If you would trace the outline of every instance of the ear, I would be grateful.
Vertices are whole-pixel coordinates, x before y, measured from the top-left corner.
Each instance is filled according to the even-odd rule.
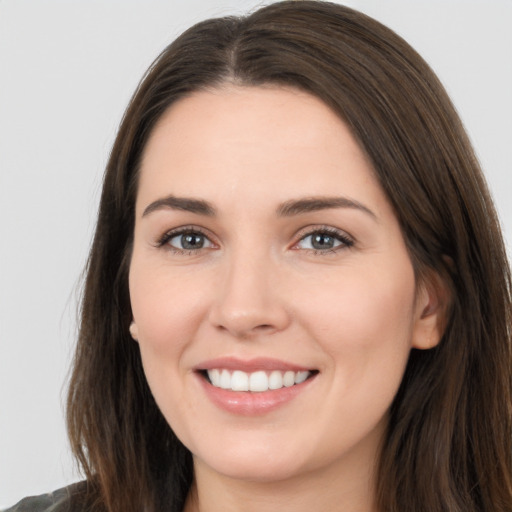
[[[138,341],[138,328],[134,321],[132,321],[129,327],[129,331],[132,338],[136,341]]]
[[[445,330],[448,318],[451,300],[451,294],[448,285],[437,273],[432,272],[425,275],[418,287],[416,298],[415,311],[415,319],[413,328],[412,343],[412,347],[423,350],[430,349],[438,345],[441,340]]]

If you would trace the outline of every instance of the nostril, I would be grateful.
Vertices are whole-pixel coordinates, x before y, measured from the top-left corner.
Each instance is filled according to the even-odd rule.
[[[269,324],[260,324],[262,325],[257,325],[252,328],[253,329],[241,331],[238,333],[238,337],[242,339],[248,339],[255,336],[259,334],[263,334],[267,335],[278,331],[277,327],[273,325]]]
[[[234,336],[240,339],[250,339],[258,335],[267,335],[280,330],[279,326],[268,323],[257,324],[256,322],[251,322],[246,318],[240,318],[235,321],[227,321],[223,323],[218,323],[215,327],[217,330],[230,333]]]
[[[268,271],[263,272],[263,261],[251,261],[231,262],[228,275],[220,279],[218,288],[212,298],[208,316],[211,324],[240,338],[249,338],[256,333],[263,334],[281,331],[289,324],[290,318],[285,303],[280,296],[279,288],[274,282],[270,283],[270,279]]]
[[[257,326],[256,325],[255,329],[262,330],[270,330],[275,329],[275,327],[269,324],[265,324]]]

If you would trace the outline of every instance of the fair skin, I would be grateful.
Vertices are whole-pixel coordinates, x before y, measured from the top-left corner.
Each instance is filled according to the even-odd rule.
[[[289,88],[226,86],[215,90],[198,92],[173,104],[156,125],[143,155],[136,207],[135,233],[129,280],[133,315],[131,333],[138,342],[148,383],[166,420],[194,456],[194,482],[186,511],[322,511],[374,512],[374,470],[391,403],[400,383],[411,347],[427,349],[439,342],[438,300],[433,288],[417,282],[395,215],[366,158],[344,123],[317,98]],[[256,373],[263,390],[239,391],[238,384]],[[223,372],[228,376],[227,390],[214,381]],[[272,372],[278,375],[276,389],[268,389]],[[228,380],[239,369],[241,381]],[[281,384],[288,371],[293,383]]]

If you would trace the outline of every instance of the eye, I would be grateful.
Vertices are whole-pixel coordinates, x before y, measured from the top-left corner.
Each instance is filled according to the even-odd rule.
[[[196,230],[188,229],[186,230],[169,232],[165,234],[163,238],[159,242],[158,246],[169,246],[177,252],[192,252],[214,247],[214,245],[206,235]]]
[[[332,252],[344,248],[350,247],[355,243],[346,234],[334,229],[320,229],[309,233],[301,238],[295,247],[301,249],[312,250],[316,252]]]

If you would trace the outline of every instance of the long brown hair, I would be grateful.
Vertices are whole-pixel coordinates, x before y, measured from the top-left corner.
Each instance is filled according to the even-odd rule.
[[[73,450],[84,469],[97,509],[112,512],[156,511],[165,502],[176,512],[182,509],[193,475],[191,456],[166,423],[152,397],[143,372],[138,346],[128,335],[131,314],[127,280],[134,223],[134,210],[140,157],[154,125],[172,103],[192,92],[229,82],[244,85],[276,84],[299,88],[320,98],[345,121],[373,164],[374,171],[395,210],[418,277],[434,272],[446,282],[452,293],[451,310],[440,346],[427,351],[412,350],[402,385],[392,405],[388,432],[383,444],[377,475],[379,507],[385,512],[508,512],[512,511],[511,390],[511,278],[496,214],[479,166],[459,118],[438,79],[418,54],[395,33],[367,16],[338,4],[310,1],[284,1],[265,7],[246,17],[208,20],[191,28],[165,49],[148,71],[128,106],[110,157],[104,181],[97,228],[87,268],[79,337],[68,397],[68,427]]]

